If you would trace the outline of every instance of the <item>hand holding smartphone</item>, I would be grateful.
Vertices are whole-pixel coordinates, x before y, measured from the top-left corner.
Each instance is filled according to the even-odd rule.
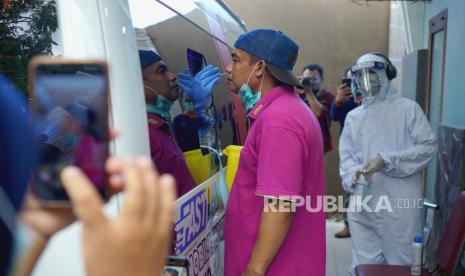
[[[105,163],[109,155],[108,90],[108,72],[106,62],[99,60],[72,60],[60,58],[40,57],[32,59],[29,67],[30,87],[30,95],[32,99],[32,113],[34,132],[36,163],[33,174],[33,190],[40,202],[47,205],[62,206],[69,206],[69,199],[62,185],[60,178],[61,171],[67,166],[72,165],[82,169],[95,186],[103,198],[107,198],[107,175],[105,171]]]
[[[341,84],[345,84],[347,86],[345,87],[351,88],[352,79],[351,78],[343,77],[345,78],[341,78]]]

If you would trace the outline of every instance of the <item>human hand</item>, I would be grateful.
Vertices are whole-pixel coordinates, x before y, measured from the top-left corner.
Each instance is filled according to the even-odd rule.
[[[46,241],[57,232],[65,228],[69,225],[74,222],[76,218],[71,209],[72,208],[65,208],[59,207],[59,208],[47,206],[40,203],[35,194],[28,190],[20,213],[19,214],[19,220],[36,233],[33,233]],[[110,178],[109,185],[110,195],[120,192],[123,188],[117,178],[120,173],[118,165],[115,165],[115,158],[111,157],[106,161],[106,170]],[[118,131],[114,129],[110,129],[109,133],[110,137],[110,141],[116,139],[118,135]]]
[[[301,82],[305,93],[308,94],[316,94],[321,88],[321,80],[315,77],[304,77]]]
[[[367,178],[371,178],[371,176],[377,172],[382,171],[380,170],[384,167],[385,163],[381,156],[379,155],[377,155],[377,156],[370,160],[362,167],[361,172],[366,175],[369,177]]]
[[[82,171],[74,167],[69,167],[65,169],[62,175],[63,184],[72,202],[73,210],[77,217],[82,222],[83,232],[83,251],[86,268],[89,275],[160,275],[163,268],[171,239],[173,204],[176,196],[173,177],[167,175],[159,177],[150,160],[145,157],[134,162],[125,161],[113,166],[115,171],[122,170],[124,178],[118,178],[119,185],[124,184],[126,192],[124,204],[120,215],[113,219],[106,218],[102,211],[103,202],[97,191]]]
[[[178,84],[183,90],[186,94],[190,96],[194,102],[196,102],[210,96],[214,86],[216,85],[220,78],[220,69],[212,65],[208,65],[199,72],[192,78],[191,74],[187,68],[182,73],[178,74],[179,83]]]
[[[336,95],[336,102],[338,105],[342,105],[345,100],[353,97],[352,93],[351,88],[346,85],[347,84],[343,84],[338,87]]]
[[[354,186],[355,185],[362,174],[362,170],[360,168],[359,171],[358,169],[352,177],[351,182],[351,186]]]

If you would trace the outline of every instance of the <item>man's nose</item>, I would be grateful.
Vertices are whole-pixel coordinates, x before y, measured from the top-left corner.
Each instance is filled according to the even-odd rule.
[[[176,81],[177,77],[176,79],[176,75],[170,72],[169,73],[169,77],[170,81]]]
[[[230,64],[226,66],[225,70],[227,73],[231,73],[232,71],[232,63],[230,63]]]

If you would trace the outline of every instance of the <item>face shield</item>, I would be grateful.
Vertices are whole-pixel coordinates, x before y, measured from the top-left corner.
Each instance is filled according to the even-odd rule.
[[[381,62],[364,62],[356,65],[351,68],[352,78],[354,83],[357,88],[357,92],[360,92],[365,100],[373,101],[373,99],[378,98],[384,96],[384,93],[388,85],[389,80],[387,78],[385,70],[386,70],[386,64]]]

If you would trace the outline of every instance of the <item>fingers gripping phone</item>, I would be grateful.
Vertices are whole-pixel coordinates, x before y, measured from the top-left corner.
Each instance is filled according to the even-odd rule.
[[[346,78],[341,78],[341,84],[345,84],[347,86],[345,87],[351,88],[352,79],[350,78],[344,77]]]
[[[105,163],[109,155],[109,138],[108,105],[109,93],[107,64],[103,61],[97,60],[72,60],[47,57],[39,57],[33,59],[29,65],[30,93],[32,100],[32,113],[35,147],[35,165],[33,173],[33,190],[43,204],[62,206],[69,206],[69,199],[61,183],[60,174],[65,167],[71,165],[79,167],[93,183],[102,197],[107,199],[107,175],[105,171]]]

